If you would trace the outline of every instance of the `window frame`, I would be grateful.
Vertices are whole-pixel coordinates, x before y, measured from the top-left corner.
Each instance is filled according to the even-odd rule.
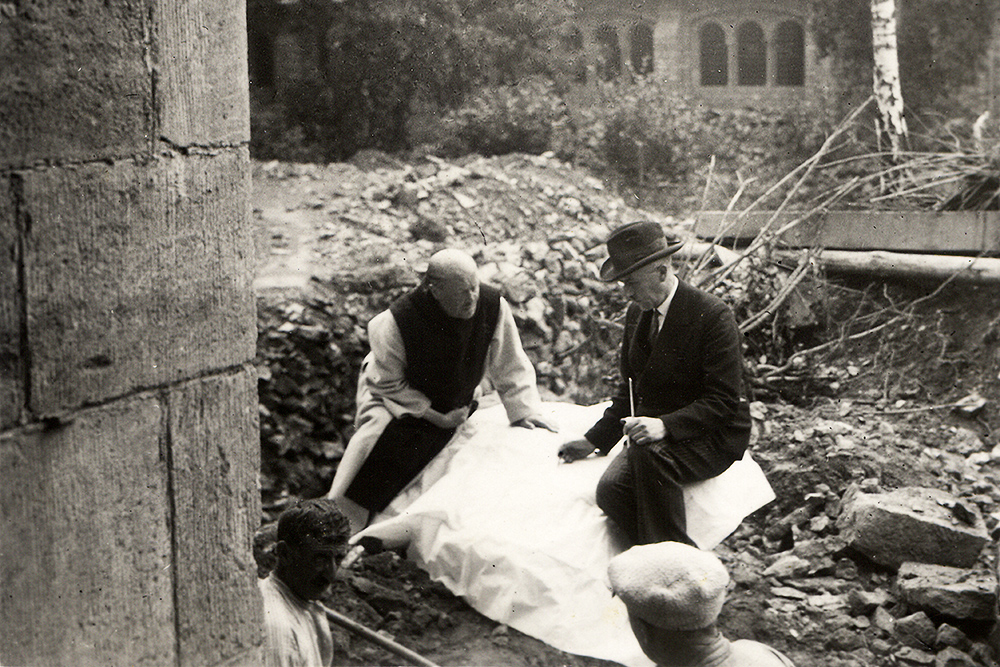
[[[789,9],[770,12],[756,11],[714,11],[698,13],[688,17],[684,31],[689,43],[689,53],[695,54],[689,65],[688,80],[693,90],[712,96],[751,96],[759,94],[769,95],[781,91],[793,94],[803,91],[810,85],[811,75],[808,59],[807,17],[802,13]],[[763,83],[740,83],[738,28],[753,22],[761,29],[763,37],[762,50],[764,61]],[[728,72],[725,84],[703,84],[702,30],[713,24],[723,30]],[[801,58],[800,62],[793,63],[792,71],[799,70],[799,83],[783,83],[786,77],[778,73],[779,57],[778,29],[789,24],[798,25],[801,40],[798,52]]]

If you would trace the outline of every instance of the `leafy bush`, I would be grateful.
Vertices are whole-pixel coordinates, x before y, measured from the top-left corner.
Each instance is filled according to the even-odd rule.
[[[259,55],[264,61],[269,50],[263,46],[276,38],[274,24],[284,20],[284,30],[294,35],[301,62],[283,63],[292,74],[281,77],[280,94],[274,101],[275,112],[286,116],[288,128],[297,128],[309,150],[328,160],[343,160],[365,147],[394,152],[412,147],[407,131],[413,107],[429,104],[436,110],[447,111],[461,104],[467,93],[482,87],[509,85],[535,75],[553,76],[561,64],[549,56],[562,20],[570,14],[570,0],[520,0],[515,3],[499,3],[489,0],[303,0],[293,5],[276,0],[248,0],[248,25],[251,42],[261,48],[251,51],[251,70],[267,73],[271,68],[255,63]],[[536,146],[538,129],[517,124],[535,112],[516,110],[511,137],[502,143],[516,145],[526,141]],[[284,133],[268,126],[275,118],[262,125],[252,148],[273,152],[272,140],[282,147]],[[272,76],[257,75],[257,80],[272,81]]]
[[[263,160],[276,159],[292,162],[325,162],[341,160],[353,153],[352,144],[356,139],[356,133],[364,127],[356,113],[343,104],[336,104],[332,89],[313,81],[290,82],[282,91],[280,99],[262,100],[259,91],[251,91],[251,152],[255,159]],[[352,129],[341,132],[344,127]]]
[[[443,128],[452,138],[446,140],[443,149],[446,154],[462,154],[473,152],[488,156],[516,152],[539,154],[551,149],[553,136],[568,122],[567,108],[561,97],[557,94],[552,83],[540,77],[532,77],[512,86],[490,86],[481,88],[471,95],[462,106],[444,119]]]
[[[828,131],[819,117],[804,109],[775,112],[747,109],[712,111],[681,96],[668,92],[639,78],[633,83],[604,83],[603,95],[606,102],[593,105],[587,113],[586,124],[602,128],[598,141],[600,157],[610,172],[622,178],[626,185],[654,188],[673,184],[688,198],[699,196],[708,176],[708,169],[714,158],[709,208],[723,208],[742,185],[746,186],[746,196],[754,196],[814,153]],[[593,137],[580,136],[581,150],[593,143]]]

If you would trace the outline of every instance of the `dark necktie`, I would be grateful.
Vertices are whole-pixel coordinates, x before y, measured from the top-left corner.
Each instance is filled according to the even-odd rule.
[[[659,311],[654,308],[651,312],[650,322],[648,336],[648,342],[651,349],[657,337],[659,330]]]

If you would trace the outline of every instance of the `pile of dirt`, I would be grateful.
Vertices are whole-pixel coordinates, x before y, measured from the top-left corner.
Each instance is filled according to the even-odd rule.
[[[935,292],[935,285],[848,282],[817,274],[801,285],[809,317],[778,316],[748,335],[747,360],[755,423],[754,451],[779,499],[756,513],[718,549],[735,582],[721,621],[727,636],[760,639],[786,651],[800,665],[885,666],[903,664],[991,664],[991,624],[930,615],[938,634],[920,644],[901,631],[919,611],[897,593],[893,570],[876,564],[844,543],[836,521],[845,492],[853,486],[869,494],[913,485],[943,489],[978,509],[992,531],[1000,519],[1000,414],[1000,307],[992,289],[957,285]],[[468,249],[510,302],[546,398],[590,404],[605,398],[613,381],[623,302],[618,291],[595,279],[608,229],[639,218],[656,219],[676,236],[690,239],[690,222],[632,208],[593,178],[549,157],[523,156],[407,164],[373,152],[346,164],[322,166],[267,163],[255,168],[254,206],[261,233],[258,302],[264,521],[270,521],[292,499],[323,494],[351,433],[357,372],[367,346],[365,323],[413,284],[430,254],[444,243]],[[565,654],[481,617],[394,552],[363,558],[329,602],[333,607],[442,664],[601,665],[600,661]],[[743,320],[767,304],[789,275],[783,267],[758,259],[717,287]],[[338,665],[398,664],[399,659],[343,633]],[[993,547],[985,549],[976,569],[995,573]],[[880,592],[876,607],[852,604],[862,593]]]

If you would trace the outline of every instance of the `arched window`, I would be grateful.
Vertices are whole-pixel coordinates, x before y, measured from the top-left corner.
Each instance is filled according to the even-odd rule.
[[[653,29],[650,25],[643,23],[633,26],[631,33],[631,64],[634,72],[641,75],[650,74],[653,70]]]
[[[724,31],[718,23],[705,23],[699,32],[700,85],[705,86],[724,86],[728,84],[728,50]]]
[[[766,82],[766,55],[764,35],[763,29],[755,22],[750,21],[740,25],[736,32],[737,44],[737,84],[743,86],[763,86]]]
[[[802,26],[796,21],[785,21],[778,26],[775,35],[775,76],[777,85],[792,86],[804,86],[804,32]]]
[[[598,53],[597,74],[602,80],[609,81],[617,78],[621,71],[621,53],[618,34],[615,28],[611,26],[605,25],[598,28],[596,32],[596,40],[598,44]]]

